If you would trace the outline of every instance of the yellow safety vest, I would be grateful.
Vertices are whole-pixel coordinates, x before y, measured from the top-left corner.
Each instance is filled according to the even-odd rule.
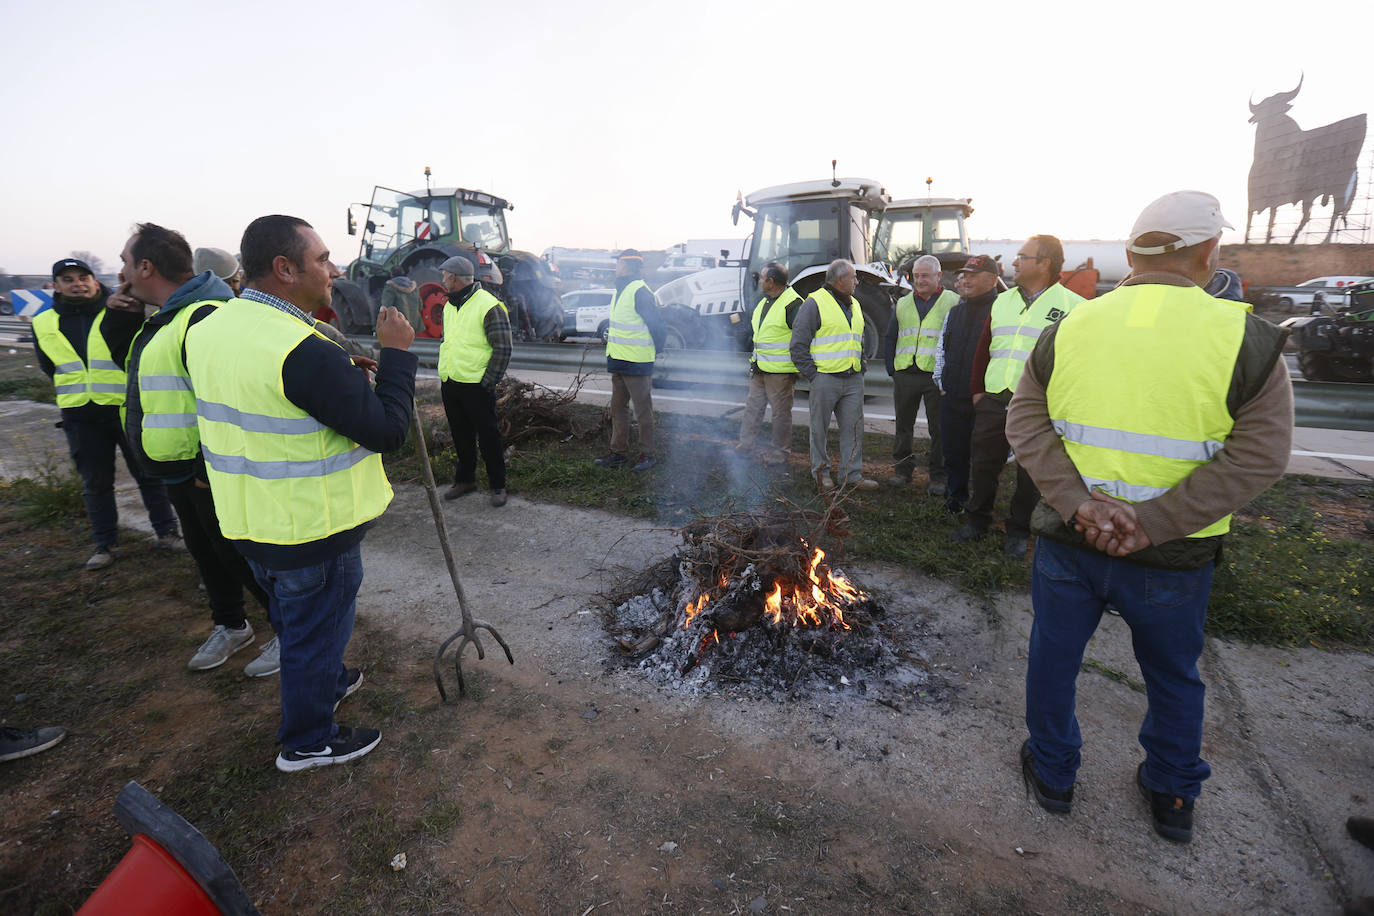
[[[896,310],[898,321],[898,335],[894,357],[894,368],[898,371],[906,369],[914,364],[923,371],[930,372],[934,371],[936,352],[944,320],[949,311],[958,301],[959,297],[952,290],[942,290],[923,319],[915,304],[914,292],[903,296],[898,302]]]
[[[811,342],[810,351],[818,371],[824,373],[839,373],[847,370],[862,371],[862,352],[864,319],[859,301],[851,297],[851,319],[846,321],[842,308],[832,294],[824,288],[820,288],[810,296],[818,305],[821,324]]]
[[[56,404],[61,408],[74,408],[89,403],[111,406],[122,405],[125,399],[126,377],[124,370],[115,362],[101,331],[106,309],[102,308],[93,323],[87,339],[86,359],[83,363],[74,346],[60,331],[58,314],[56,308],[48,308],[36,315],[32,323],[35,338],[44,353],[55,366],[53,381],[56,391]]]
[[[136,382],[142,414],[139,433],[142,450],[151,460],[167,462],[194,459],[199,452],[200,435],[197,426],[196,404],[190,376],[181,356],[190,318],[204,305],[220,306],[220,300],[205,300],[183,306],[167,325],[159,329],[144,346],[139,357]]]
[[[786,306],[801,298],[790,286],[777,296],[768,309],[767,316],[761,319],[767,301],[766,297],[760,299],[751,317],[754,347],[751,359],[761,371],[772,373],[796,373],[797,369],[791,360],[789,353],[792,330],[786,323]]]
[[[1049,415],[1085,485],[1130,502],[1153,499],[1169,491],[1199,466],[1212,460],[1224,446],[1235,422],[1227,409],[1227,397],[1245,329],[1246,312],[1199,289],[1147,284],[1120,288],[1077,307],[1056,331],[1054,367],[1046,391]],[[1229,514],[1188,537],[1211,537],[1229,531]]]
[[[1031,304],[1027,305],[1021,291],[1015,287],[1000,294],[993,303],[990,320],[991,330],[990,358],[985,374],[985,391],[993,394],[1004,391],[1014,391],[1024,369],[1025,364],[1042,330],[1067,315],[1083,298],[1056,282],[1041,293]]]
[[[440,379],[466,383],[481,382],[493,351],[485,332],[484,323],[487,313],[494,307],[507,308],[502,302],[485,289],[477,289],[459,309],[449,303],[444,306],[444,332],[439,354],[438,368]]]
[[[351,529],[382,514],[393,495],[379,456],[320,423],[284,396],[282,368],[289,353],[312,333],[328,340],[300,320],[266,304],[235,298],[189,329],[187,336],[188,361],[196,398],[201,443],[220,526],[225,537],[282,545],[303,544]]]
[[[641,279],[629,283],[615,298],[610,311],[606,353],[608,357],[630,362],[654,362],[655,350],[652,338],[647,326],[635,308],[635,296],[638,289],[648,287]]]

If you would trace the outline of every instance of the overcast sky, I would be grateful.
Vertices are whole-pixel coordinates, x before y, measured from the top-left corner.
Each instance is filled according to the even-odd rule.
[[[1246,103],[1305,82],[1290,114],[1306,129],[1372,109],[1374,86],[1360,42],[1372,23],[1368,5],[1356,0],[1187,4],[844,2],[751,3],[746,0],[458,3],[421,0],[217,3],[2,0],[5,75],[0,101],[9,128],[0,152],[0,268],[34,274],[72,250],[90,250],[113,267],[133,221],[152,221],[181,230],[192,244],[234,249],[249,220],[273,211],[300,216],[319,228],[341,266],[358,253],[345,228],[345,205],[369,199],[373,184],[421,188],[426,164],[437,184],[486,189],[516,204],[508,218],[515,246],[538,252],[548,246],[660,248],[693,237],[744,237],[728,220],[736,192],[829,175],[832,157],[845,175],[875,178],[897,197],[921,196],[929,175],[936,195],[974,198],[973,237],[1123,238],[1141,206],[1165,191],[1188,187],[1217,193],[1231,222],[1243,228],[1253,135]],[[1371,145],[1367,140],[1359,180],[1367,179]]]

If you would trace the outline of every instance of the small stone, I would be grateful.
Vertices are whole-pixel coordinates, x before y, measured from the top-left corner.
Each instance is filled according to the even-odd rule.
[[[749,903],[748,908],[752,913],[757,914],[762,913],[765,909],[767,905],[766,899],[762,896],[758,896]]]
[[[672,841],[665,841],[658,849],[658,851],[668,853],[670,854],[675,852],[678,848],[678,844]]]
[[[727,886],[725,881],[719,878],[713,878],[711,884],[718,890],[723,891],[727,889]]]
[[[581,718],[588,720],[593,720],[598,718],[599,713],[594,709],[587,709],[580,714]]]

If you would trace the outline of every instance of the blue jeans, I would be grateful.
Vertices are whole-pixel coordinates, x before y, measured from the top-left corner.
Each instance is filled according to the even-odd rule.
[[[271,614],[279,626],[282,723],[277,738],[286,750],[315,749],[328,741],[338,732],[333,720],[333,707],[343,696],[348,682],[343,656],[353,630],[356,607],[356,595],[363,578],[360,544],[356,545],[320,564],[297,569],[269,569],[249,557],[248,562],[259,584],[268,594],[272,603]]]
[[[119,407],[110,406],[94,410],[87,409],[78,419],[64,413],[62,428],[68,443],[70,455],[82,480],[82,495],[92,532],[92,539],[97,548],[115,547],[118,542],[118,515],[115,497],[115,449],[119,449],[130,472],[137,484],[152,527],[158,536],[175,535],[178,529],[177,518],[165,488],[160,482],[146,476],[132,458],[119,417]]]
[[[1081,735],[1075,712],[1076,681],[1087,643],[1098,626],[1105,605],[1110,602],[1131,629],[1133,648],[1147,687],[1148,709],[1138,737],[1146,753],[1143,781],[1151,789],[1189,800],[1197,797],[1211,767],[1200,757],[1205,689],[1196,667],[1204,645],[1203,629],[1213,573],[1212,564],[1196,570],[1164,570],[1142,566],[1089,549],[1077,548],[1039,537],[1036,548],[1031,591],[1035,615],[1030,637],[1026,689],[1026,723],[1038,774],[1051,788],[1065,790],[1073,785],[1080,762]]]

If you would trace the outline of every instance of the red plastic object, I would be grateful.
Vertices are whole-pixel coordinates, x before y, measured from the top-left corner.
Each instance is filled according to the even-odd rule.
[[[163,848],[142,834],[135,834],[129,851],[78,911],[78,916],[154,916],[219,916],[221,911],[191,875]]]
[[[417,336],[441,339],[443,336],[443,309],[447,301],[448,294],[446,288],[441,284],[432,281],[421,284],[418,291],[422,301],[421,313],[424,326],[424,330]]]

